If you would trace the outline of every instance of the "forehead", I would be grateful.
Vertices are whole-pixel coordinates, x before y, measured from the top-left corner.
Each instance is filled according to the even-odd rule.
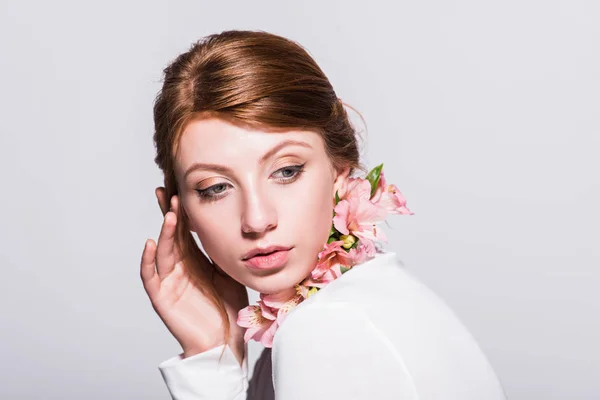
[[[176,157],[179,168],[184,170],[192,164],[199,161],[209,163],[229,165],[239,163],[247,164],[249,162],[257,163],[262,155],[275,146],[285,140],[296,140],[309,144],[313,149],[296,146],[292,148],[325,155],[324,144],[320,134],[314,131],[294,129],[286,130],[262,130],[258,128],[243,127],[218,118],[207,118],[192,121],[186,126],[180,139],[179,148]]]

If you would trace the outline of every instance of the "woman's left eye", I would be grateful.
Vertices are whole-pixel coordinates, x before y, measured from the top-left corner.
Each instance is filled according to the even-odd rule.
[[[302,172],[304,172],[304,167],[305,164],[289,166],[282,168],[276,171],[274,174],[281,173],[282,177],[276,179],[281,182],[288,182],[297,179]]]

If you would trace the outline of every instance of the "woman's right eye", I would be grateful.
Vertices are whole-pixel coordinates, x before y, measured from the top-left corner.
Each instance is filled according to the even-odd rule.
[[[211,186],[205,189],[195,189],[199,196],[200,197],[206,199],[216,199],[222,197],[221,194],[224,193],[228,185],[223,183],[224,184],[219,184]]]

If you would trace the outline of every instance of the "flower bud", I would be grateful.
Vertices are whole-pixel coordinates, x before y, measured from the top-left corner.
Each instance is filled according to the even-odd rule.
[[[341,234],[340,239],[345,243],[341,246],[346,249],[350,249],[354,244],[356,242],[356,238],[352,235],[342,235]]]

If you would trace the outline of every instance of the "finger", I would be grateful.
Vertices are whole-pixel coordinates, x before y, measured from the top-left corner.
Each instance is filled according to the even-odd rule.
[[[179,196],[175,195],[171,199],[171,211],[176,213],[178,221],[185,217],[181,214],[183,214],[183,210],[180,204]],[[202,251],[198,249],[198,251],[193,253],[196,261],[200,263],[204,263],[209,265],[212,264],[211,262]],[[182,258],[177,245],[176,244],[174,249],[176,261],[178,262],[182,260]],[[187,235],[191,235],[191,233],[187,233]]]
[[[160,289],[160,278],[156,272],[155,263],[155,259],[156,247],[153,240],[147,239],[145,244],[141,260],[141,269],[140,273],[143,284],[146,291],[151,300],[153,299]]]
[[[186,275],[185,270],[183,263],[179,262],[174,265],[174,266],[172,271],[168,278],[161,282],[161,288],[164,292],[172,294],[175,298],[179,298],[182,295],[189,283],[188,279],[184,279],[184,275]]]
[[[177,220],[178,222],[180,218],[179,202],[179,199],[177,195],[175,195],[171,197],[170,208],[170,210],[176,214]],[[175,258],[175,262],[177,262],[181,261],[181,256],[177,244],[175,243],[173,250]]]
[[[178,215],[179,218],[179,208],[180,204],[179,203],[179,199],[178,195],[174,195],[171,197],[170,204],[170,210],[176,212]]]
[[[157,187],[155,190],[155,195],[156,195],[159,206],[163,215],[163,216],[169,211],[168,208],[168,203],[166,193],[166,191],[164,187]]]
[[[157,272],[161,279],[168,275],[173,269],[175,263],[177,262],[174,251],[175,247],[175,236],[177,220],[177,215],[173,212],[167,212],[165,216],[159,237],[156,255]]]

